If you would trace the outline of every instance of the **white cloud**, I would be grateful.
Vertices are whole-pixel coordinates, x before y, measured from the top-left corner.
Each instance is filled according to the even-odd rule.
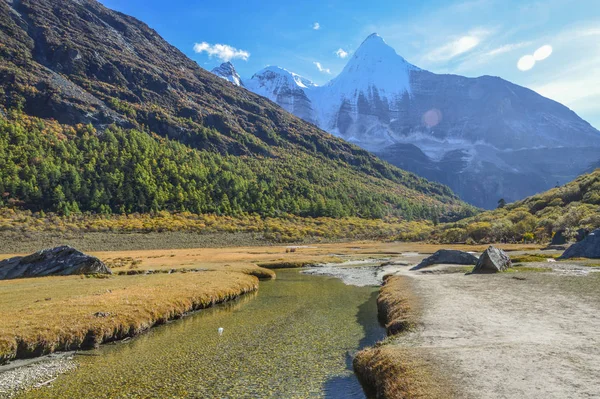
[[[313,62],[313,63],[317,68],[320,72],[328,74],[331,74],[331,72],[329,68],[325,68],[322,66],[320,62]]]
[[[212,45],[206,42],[196,43],[193,48],[195,53],[201,53],[205,52],[211,57],[215,56],[223,61],[229,61],[233,59],[239,59],[246,60],[250,57],[250,53],[244,50],[240,50],[228,45],[224,44],[216,44]]]
[[[319,22],[315,22],[313,25],[313,29],[315,30],[319,30],[320,29],[320,25]]]
[[[335,53],[338,57],[343,59],[347,57],[349,54],[349,53],[341,48],[339,48]]]
[[[487,31],[475,31],[454,40],[430,51],[426,56],[429,61],[438,62],[448,61],[462,54],[469,52],[479,45],[488,33]]]

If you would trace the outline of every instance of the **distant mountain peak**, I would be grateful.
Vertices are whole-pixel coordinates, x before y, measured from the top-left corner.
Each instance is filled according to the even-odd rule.
[[[366,38],[355,52],[339,75],[329,82],[327,86],[332,88],[339,98],[352,99],[353,103],[361,94],[370,99],[373,95],[386,99],[391,102],[411,92],[410,73],[421,69],[409,63],[390,46],[376,32]],[[322,120],[327,123],[335,116],[335,112],[330,115],[323,116]]]
[[[281,69],[269,79],[253,81],[248,89],[275,101],[285,109],[331,133],[372,151],[395,165],[451,186],[461,197],[478,206],[494,207],[500,197],[513,201],[549,188],[558,181],[566,182],[589,168],[590,164],[597,165],[600,146],[600,133],[567,108],[532,91],[515,85],[496,77],[469,78],[450,74],[438,75],[421,69],[409,63],[376,33],[369,35],[349,58],[341,73],[325,85],[304,87],[295,81],[292,73]]]
[[[311,101],[307,96],[306,92],[318,87],[315,83],[299,75],[277,66],[268,66],[263,69],[252,76],[252,78],[246,81],[246,88],[277,103],[288,111],[312,123],[316,122],[312,115],[314,111],[311,106]]]
[[[283,79],[286,83],[304,88],[316,87],[317,85],[315,83],[304,77],[279,66],[267,66],[255,74],[251,79],[263,79],[272,80],[276,78]]]
[[[366,38],[355,52],[353,56],[349,61],[345,69],[356,69],[361,66],[380,63],[393,65],[395,67],[399,67],[403,70],[420,70],[417,67],[409,63],[401,56],[397,54],[394,48],[387,44],[383,38],[376,33],[373,33]],[[375,69],[371,69],[371,73],[377,73],[382,72],[380,67]]]
[[[376,33],[373,33],[368,36],[363,41],[359,47],[360,48],[366,46],[371,46],[380,45],[389,46],[381,36]]]
[[[214,68],[211,72],[216,75],[232,83],[237,86],[244,86],[240,76],[235,69],[234,65],[228,61],[223,63],[218,67]]]

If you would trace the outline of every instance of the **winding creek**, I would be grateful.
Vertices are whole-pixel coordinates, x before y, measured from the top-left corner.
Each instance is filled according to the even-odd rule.
[[[296,270],[277,270],[277,280],[261,282],[259,292],[247,295],[238,300],[199,312],[192,316],[157,328],[130,341],[104,346],[94,351],[81,352],[76,358],[79,366],[76,370],[61,376],[50,387],[34,390],[18,397],[26,398],[276,398],[365,398],[364,393],[352,370],[352,356],[360,348],[371,345],[385,337],[385,331],[377,322],[376,299],[378,288],[373,286],[361,287],[346,285],[337,278],[303,274]],[[219,327],[225,328],[222,337],[216,333]]]

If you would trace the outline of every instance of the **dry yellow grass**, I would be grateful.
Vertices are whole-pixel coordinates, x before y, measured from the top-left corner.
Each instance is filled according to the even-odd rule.
[[[385,279],[384,284],[381,289],[377,300],[378,312],[381,321],[385,324],[388,335],[395,335],[408,330],[416,326],[418,319],[419,307],[418,302],[413,292],[407,277],[401,276],[390,276]]]
[[[206,272],[119,276],[104,278],[88,278],[77,276],[7,280],[0,283],[0,362],[14,358],[36,356],[55,351],[92,347],[104,342],[135,335],[155,325],[180,317],[188,312],[207,307],[213,304],[231,299],[258,288],[258,278],[238,271],[204,271]]]
[[[449,399],[457,396],[451,384],[441,377],[432,360],[428,356],[417,349],[386,344],[361,351],[354,360],[354,368],[362,383],[373,397],[387,399],[426,398],[431,399]]]
[[[204,268],[212,270],[220,270],[241,271],[254,270],[256,264],[266,265],[288,263],[292,265],[306,263],[334,262],[340,260],[339,254],[345,257],[386,257],[408,252],[415,252],[431,254],[440,249],[447,248],[474,251],[484,251],[489,245],[444,245],[421,243],[414,243],[361,241],[357,242],[326,244],[318,244],[296,247],[294,252],[290,252],[290,247],[282,246],[271,246],[257,247],[247,246],[220,248],[203,248],[152,250],[137,250],[90,252],[111,266],[114,271],[130,270],[134,261],[133,270],[165,270],[185,268]],[[527,250],[540,249],[539,245],[499,244],[498,247],[507,250]],[[5,259],[15,254],[0,255],[0,259]]]
[[[409,348],[394,344],[391,337],[374,347],[365,349],[359,352],[355,358],[353,365],[356,372],[363,385],[374,397],[389,399],[418,398],[449,398],[455,396],[452,387],[429,360],[426,355],[414,348]],[[402,276],[391,276],[386,278],[377,301],[380,319],[385,324],[389,336],[400,334],[414,328],[418,322],[420,311],[419,301],[413,291],[408,277]]]

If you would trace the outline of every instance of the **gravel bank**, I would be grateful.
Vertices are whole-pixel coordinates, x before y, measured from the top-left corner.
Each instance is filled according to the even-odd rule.
[[[51,384],[56,377],[77,367],[77,363],[73,360],[74,352],[68,352],[66,353],[54,354],[40,358],[23,360],[18,360],[6,365],[0,366],[0,398],[11,398],[23,391],[33,389]]]

